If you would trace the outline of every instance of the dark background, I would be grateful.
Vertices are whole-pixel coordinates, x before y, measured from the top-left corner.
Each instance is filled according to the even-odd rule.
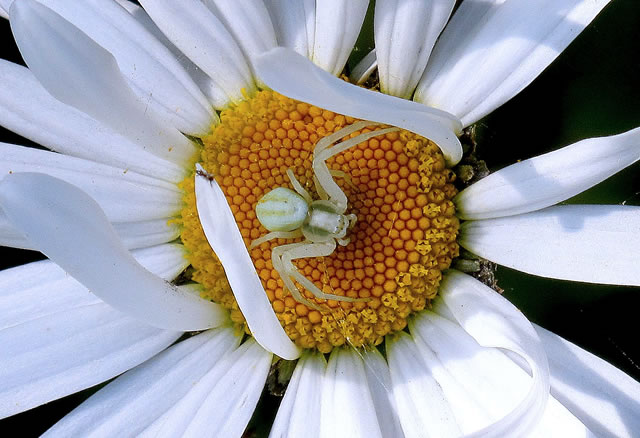
[[[618,134],[640,125],[640,3],[636,0],[614,0],[545,72],[520,94],[479,123],[479,154],[493,171],[511,163],[550,151],[588,137]],[[638,341],[640,288],[594,285],[550,280],[499,267],[497,271],[498,285],[504,289],[504,295],[515,304],[533,321],[557,333],[610,362],[640,381],[640,349]],[[640,164],[636,163],[608,180],[569,201],[573,203],[594,203],[640,205]],[[0,422],[0,430],[20,430],[20,436],[37,436],[97,389],[93,388],[7,419]],[[0,248],[0,269],[43,258],[39,253]],[[265,396],[253,424],[258,436],[266,432],[277,402],[275,398]],[[7,22],[3,19],[0,23],[0,50],[2,58],[21,63]],[[0,128],[0,141],[35,146],[29,141]],[[365,54],[372,43],[370,24],[360,39],[357,55]],[[621,257],[638,257],[639,250],[635,255],[620,253]]]

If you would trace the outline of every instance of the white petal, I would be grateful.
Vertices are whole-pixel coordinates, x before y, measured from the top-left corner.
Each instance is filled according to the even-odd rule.
[[[482,219],[513,215],[533,211],[550,206],[578,194],[611,176],[640,159],[640,127],[622,134],[608,137],[588,139],[549,153],[508,166],[475,183],[460,193],[455,199],[457,206],[457,215],[463,219]]]
[[[130,13],[132,13],[142,8],[128,0],[115,0],[116,2]]]
[[[285,359],[291,360],[300,356],[300,349],[289,339],[276,316],[254,267],[225,196],[215,180],[209,180],[206,176],[197,174],[195,180],[195,188],[196,202],[199,218],[207,240],[223,265],[228,280],[238,304],[256,341],[267,350]],[[202,168],[198,163],[197,168],[202,173]]]
[[[158,330],[120,314],[101,301],[51,261],[46,260],[10,269],[0,272],[0,337],[3,346],[0,358],[0,417],[14,414],[94,385],[117,375],[142,362],[163,349],[177,339],[180,333]],[[169,280],[179,273],[175,269],[175,258],[182,256],[181,245],[164,245],[151,249],[133,252],[137,260],[147,268]]]
[[[43,173],[63,180],[80,188],[91,196],[102,208],[110,221],[120,222],[145,221],[155,219],[164,219],[177,215],[182,207],[182,194],[176,185],[150,177],[86,160],[32,148],[0,143],[0,180],[7,175],[23,172]]]
[[[138,22],[170,51],[178,62],[204,94],[213,102],[217,100],[214,96],[220,93],[211,79],[172,43],[155,24],[143,8],[127,0],[116,0],[122,6],[132,15],[134,19]],[[219,122],[219,118],[216,112],[212,111],[210,123],[214,125]]]
[[[252,339],[249,339],[236,350],[227,354],[208,372],[200,380],[189,393],[141,433],[140,436],[154,438],[184,436],[202,437],[206,436],[217,437],[241,437],[252,415],[264,386],[271,363],[272,355],[266,351]]]
[[[126,373],[93,395],[50,429],[44,436],[133,436],[138,434],[169,410],[192,390],[196,389],[202,378],[227,354],[233,351],[240,339],[233,335],[231,328],[220,328],[197,335],[175,345],[148,361]]]
[[[551,393],[598,436],[633,437],[640,428],[640,384],[621,371],[606,362],[558,336],[538,326],[534,326],[542,341],[548,357],[551,373]]]
[[[40,318],[79,307],[97,304],[101,301],[49,259],[5,270],[0,272],[0,329],[16,326]],[[169,244],[131,252],[137,261],[150,271],[168,281],[174,279],[185,267],[182,261],[184,254],[183,245]]]
[[[4,9],[2,5],[0,5],[0,17],[7,19],[9,18],[9,16],[7,10]]]
[[[461,225],[459,241],[462,246],[478,255],[505,266],[536,275],[553,278],[594,283],[629,285],[640,285],[640,271],[637,267],[636,255],[640,244],[640,207],[593,205],[567,205],[553,207],[517,216],[466,222]]]
[[[32,71],[46,89],[59,100],[83,111],[131,140],[144,146],[155,155],[174,162],[184,164],[190,161],[196,150],[194,145],[157,112],[133,93],[113,56],[79,29],[56,13],[34,0],[27,0],[13,3],[11,11],[11,26],[22,55]]]
[[[156,329],[126,316],[102,302],[56,313],[30,322],[24,325],[0,330],[3,354],[0,378],[0,417],[9,416],[102,382],[119,374],[142,362],[168,346],[180,336],[180,332],[173,332]]]
[[[184,0],[178,3],[168,0],[144,0],[140,2],[153,20],[175,46],[183,52],[211,78],[224,95],[224,99],[214,102],[214,106],[221,108],[226,107],[229,103],[243,100],[242,90],[251,95],[255,90],[255,86],[249,66],[239,46],[220,20],[199,0]]]
[[[124,246],[128,249],[145,248],[169,242],[174,240],[179,237],[181,229],[178,225],[166,219],[133,222],[125,222],[113,223],[114,228],[121,240]]]
[[[139,265],[122,244],[99,205],[81,190],[61,180],[43,174],[19,173],[6,176],[0,183],[0,204],[10,222],[25,235],[30,242],[107,303],[124,313],[146,322],[152,326],[177,330],[196,330],[216,326],[225,321],[226,313],[222,308],[191,293],[183,291],[154,275]]]
[[[375,49],[372,49],[368,54],[363,57],[359,63],[354,67],[350,75],[350,81],[358,85],[363,85],[371,75],[376,70],[378,66]]]
[[[449,271],[443,278],[440,289],[443,302],[462,328],[472,336],[481,346],[500,348],[514,353],[525,359],[532,372],[532,377],[527,394],[510,413],[497,422],[483,430],[483,434],[494,436],[503,436],[508,433],[517,436],[539,421],[546,407],[549,391],[549,372],[547,359],[540,341],[534,329],[526,319],[512,304],[489,288],[473,278],[456,271]],[[423,333],[423,340],[430,342],[431,338]]]
[[[369,438],[382,437],[371,392],[368,385],[364,362],[356,350],[338,348],[333,350],[328,363],[322,385],[322,392],[320,426],[320,436],[324,438],[341,436],[346,437],[365,437]]]
[[[211,123],[216,117],[205,98],[172,54],[125,10],[114,2],[98,0],[86,0],[78,4],[56,0],[38,0],[78,28],[115,57],[122,73],[139,99],[182,132],[196,135],[208,132]]]
[[[390,124],[416,133],[433,141],[441,148],[448,163],[453,165],[459,161],[462,155],[462,148],[456,134],[461,131],[459,121],[449,114],[413,102],[361,88],[343,81],[329,74],[294,52],[283,48],[276,48],[259,57],[255,65],[257,73],[261,80],[274,90],[291,98],[342,114],[366,120]],[[287,65],[286,69],[282,69],[281,65]]]
[[[311,60],[323,69],[335,75],[340,75],[354,46],[365,18],[369,0],[321,0],[316,2],[315,27],[315,35]]]
[[[543,417],[529,435],[532,438],[546,438],[552,436],[583,438],[596,438],[600,436],[595,434],[588,428],[575,416],[559,402],[555,399],[550,397]]]
[[[533,2],[526,0],[466,0],[456,12],[437,43],[414,97],[417,101],[451,112],[461,119],[465,127],[472,124],[516,95],[543,71],[591,21],[610,0],[544,0]]]
[[[144,248],[169,242],[177,238],[180,233],[180,228],[175,223],[171,223],[166,218],[154,220],[134,222],[117,222],[112,224],[123,244],[128,250],[139,248]],[[29,242],[23,234],[10,223],[0,208],[0,246],[5,246],[15,248],[37,250],[37,248]]]
[[[465,436],[504,436],[504,431],[499,431],[500,423],[494,424],[508,413],[525,396],[530,385],[529,367],[519,356],[513,355],[524,363],[523,370],[498,349],[481,347],[456,323],[425,310],[410,325],[415,344],[408,343],[406,348],[418,350],[420,358],[424,361],[425,369],[414,367],[414,375],[431,374],[440,386]],[[550,436],[589,437],[593,436],[585,426],[555,399],[550,398],[540,422],[531,425],[525,436],[545,438]],[[405,423],[416,423],[415,430],[427,430],[435,436],[444,436],[442,432],[432,433],[438,421],[426,421],[429,416],[420,412],[415,415],[404,415]],[[440,311],[445,306],[435,305]],[[420,403],[418,398],[414,398],[413,403]]]
[[[393,392],[398,409],[398,413],[405,435],[411,437],[438,437],[461,436],[461,430],[456,417],[439,382],[435,380],[433,373],[421,357],[419,350],[406,333],[401,332],[398,336],[393,337],[387,341],[387,351],[390,371],[393,384]],[[466,415],[467,411],[460,413]]]
[[[320,428],[321,395],[326,364],[324,356],[316,351],[307,350],[301,357],[297,364],[280,405],[269,436],[275,438],[295,438],[303,436],[307,438],[319,438]]]
[[[393,393],[392,383],[389,366],[383,356],[376,348],[363,351],[363,360],[365,364],[365,371],[367,378],[382,435],[384,437],[397,437],[399,438],[404,436],[398,415],[396,404]]]
[[[0,9],[4,9],[8,14],[8,12],[13,1],[14,0],[0,0]]]
[[[66,273],[59,267],[49,260],[44,260],[0,271],[0,307],[2,311],[0,318],[0,328],[3,329],[21,325],[56,313],[68,311],[76,307],[84,307],[102,303],[99,299]]]
[[[4,246],[12,248],[34,250],[33,246],[26,238],[23,233],[14,227],[10,221],[9,221],[0,207],[0,246]]]
[[[444,28],[456,2],[452,0],[378,0],[376,4],[374,25],[375,33],[375,41],[381,92],[403,98],[408,99],[412,96],[415,88],[424,71],[437,37]]]
[[[182,244],[172,243],[174,244],[166,244],[158,245],[132,251],[132,254],[136,260],[140,262],[143,267],[159,277],[168,281],[172,281],[190,265],[187,259],[187,251]]]
[[[4,86],[0,88],[0,124],[8,129],[58,152],[107,164],[174,182],[182,180],[185,175],[183,169],[146,151],[139,145],[123,137],[107,127],[99,123],[82,112],[55,99],[41,86],[30,71],[23,66],[0,60],[0,81]]]
[[[315,28],[316,0],[299,0],[295,1],[285,0],[264,0],[269,11],[276,34],[278,45],[284,47],[294,50],[298,53],[310,59],[312,57],[315,35]]]
[[[209,8],[225,25],[227,29],[233,36],[242,49],[250,63],[254,57],[277,46],[276,35],[267,8],[262,0],[246,0],[239,2],[235,0],[206,0],[205,3]]]

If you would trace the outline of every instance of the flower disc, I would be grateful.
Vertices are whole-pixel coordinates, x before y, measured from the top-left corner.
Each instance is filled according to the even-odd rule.
[[[410,314],[424,309],[437,293],[442,272],[458,254],[456,239],[459,223],[451,200],[456,193],[453,172],[446,168],[444,159],[436,144],[409,131],[396,131],[372,138],[326,160],[330,169],[344,172],[347,177],[335,176],[335,180],[349,199],[346,214],[356,214],[357,222],[347,235],[351,242],[346,246],[338,246],[331,256],[294,260],[296,268],[325,293],[367,300],[352,302],[319,299],[298,284],[305,297],[318,305],[319,311],[296,301],[283,286],[282,279],[271,263],[271,248],[303,239],[275,239],[252,249],[250,254],[274,311],[290,338],[303,348],[316,348],[324,353],[346,343],[356,347],[379,344],[387,333],[404,329]],[[286,173],[289,168],[314,199],[319,199],[314,185],[312,163],[315,145],[320,139],[358,120],[295,101],[266,89],[252,98],[222,112],[221,121],[204,140],[200,163],[214,177],[225,194],[248,249],[252,241],[268,233],[256,217],[256,205],[263,195],[278,187],[293,188]],[[198,220],[192,177],[182,183],[186,205],[182,212],[182,240],[193,268],[192,279],[204,286],[203,296],[230,309],[233,321],[248,330],[224,275],[222,266],[208,244]],[[374,126],[352,133],[351,137],[380,128]]]

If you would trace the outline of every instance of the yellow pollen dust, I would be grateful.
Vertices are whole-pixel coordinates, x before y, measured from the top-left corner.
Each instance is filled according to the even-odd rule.
[[[397,131],[369,139],[327,160],[329,169],[345,172],[350,178],[334,177],[350,203],[345,214],[357,214],[357,222],[347,235],[351,242],[346,246],[338,246],[331,256],[295,260],[296,269],[326,293],[368,300],[349,302],[319,299],[297,284],[304,296],[317,304],[321,310],[311,308],[295,300],[283,286],[283,282],[271,261],[271,248],[303,239],[275,239],[251,250],[250,254],[274,311],[289,337],[300,346],[326,352],[345,343],[356,347],[379,344],[387,333],[404,329],[409,315],[425,308],[436,295],[441,278],[441,271],[447,268],[459,250],[456,240],[459,224],[452,199],[456,193],[453,171],[447,169],[439,148],[429,140],[407,131]],[[260,92],[254,97],[222,112],[220,124],[214,127],[212,134],[202,138],[204,145],[200,161],[207,172],[214,176],[225,194],[248,249],[252,241],[268,233],[256,217],[255,207],[260,197],[277,187],[292,187],[286,172],[289,168],[314,199],[319,199],[313,183],[312,162],[315,144],[325,136],[353,123],[357,120],[296,101],[268,90]],[[182,181],[186,205],[182,211],[182,239],[192,266],[192,279],[204,286],[203,296],[229,309],[233,321],[249,333],[244,319],[233,296],[220,263],[207,242],[198,219],[195,201],[193,176]],[[381,128],[374,126],[352,133],[350,137]]]

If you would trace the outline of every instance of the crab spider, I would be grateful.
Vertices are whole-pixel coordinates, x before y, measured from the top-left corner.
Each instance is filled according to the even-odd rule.
[[[283,187],[276,188],[264,195],[258,202],[256,209],[256,215],[261,224],[271,232],[251,242],[250,250],[268,241],[279,238],[290,239],[304,237],[304,241],[275,247],[272,251],[272,264],[281,277],[286,288],[297,301],[320,311],[319,306],[305,298],[293,281],[294,279],[317,298],[351,302],[368,300],[368,298],[354,298],[325,293],[310,280],[298,271],[293,263],[295,259],[328,256],[335,251],[336,245],[347,246],[350,240],[346,235],[349,229],[355,225],[357,218],[355,214],[346,214],[348,199],[333,177],[342,177],[349,185],[353,185],[348,174],[327,168],[326,160],[368,139],[399,130],[399,128],[387,128],[361,134],[338,143],[341,139],[369,126],[379,125],[369,121],[361,121],[355,123],[321,139],[315,146],[312,164],[314,184],[320,200],[314,200],[308,192],[296,178],[290,168],[286,172],[294,190]]]

